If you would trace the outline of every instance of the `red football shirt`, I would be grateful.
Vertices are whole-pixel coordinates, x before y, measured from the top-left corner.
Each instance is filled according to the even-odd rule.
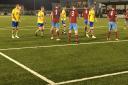
[[[70,23],[77,23],[78,11],[76,10],[71,10],[70,13]]]
[[[125,15],[125,19],[128,20],[128,11],[126,11]]]
[[[117,15],[116,10],[111,10],[108,12],[108,17],[110,22],[111,21],[116,22]]]
[[[90,10],[86,8],[85,10],[84,8],[83,15],[84,19],[88,19],[89,11]]]
[[[60,10],[58,9],[54,9],[52,13],[53,13],[53,17],[52,21],[55,22],[59,22],[60,18]]]

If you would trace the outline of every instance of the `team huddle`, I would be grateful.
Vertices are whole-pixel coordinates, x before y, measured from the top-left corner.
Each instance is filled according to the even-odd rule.
[[[69,18],[70,26],[68,27],[69,29],[67,33],[66,30],[66,23],[67,17],[66,8],[62,8],[62,10],[59,9],[61,9],[60,7],[56,5],[53,9],[50,15],[51,19],[51,26],[52,26],[50,30],[51,34],[51,40],[56,39],[57,41],[61,40],[60,37],[60,19],[63,26],[63,29],[62,34],[67,34],[68,36],[68,40],[69,44],[71,42],[72,30],[74,30],[75,34],[75,43],[79,43],[78,30],[77,20],[79,15],[78,9],[74,6],[73,5],[69,13]],[[95,11],[95,7],[93,6],[89,8],[86,5],[83,10],[82,14],[81,14],[84,19],[84,21],[83,21],[85,25],[84,29],[86,37],[95,39],[97,37],[94,34],[94,23],[97,21]],[[110,40],[110,36],[112,31],[114,31],[116,36],[115,40],[119,40],[119,36],[117,28],[117,13],[115,8],[113,6],[109,11],[107,15],[109,22],[108,21],[109,29],[107,35],[107,40]],[[15,7],[12,11],[12,28],[13,26],[12,34],[12,38],[19,38],[18,33],[19,30],[18,27],[20,21],[21,11],[21,7],[20,5],[16,5],[16,9]],[[41,34],[39,35],[44,36],[44,30],[45,30],[44,26],[46,22],[45,18],[45,14],[44,10],[45,11],[44,7],[41,7],[41,8],[37,15],[37,22],[38,28],[35,32],[36,37],[37,36],[39,31],[40,33]],[[128,28],[128,10],[126,10],[125,15],[126,24],[126,28]]]

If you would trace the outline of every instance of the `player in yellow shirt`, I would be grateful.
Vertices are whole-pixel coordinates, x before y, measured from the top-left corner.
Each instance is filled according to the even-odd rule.
[[[41,8],[38,13],[37,18],[37,22],[38,28],[35,33],[36,37],[38,33],[40,30],[42,38],[44,34],[44,24],[45,20],[44,7],[41,7]]]
[[[60,14],[63,27],[63,29],[62,34],[66,34],[66,9],[65,6],[62,10],[61,14]]]
[[[18,28],[21,15],[21,7],[18,3],[16,6],[12,11],[11,18],[12,16],[12,28],[13,26],[12,33],[12,38],[14,39],[15,38],[19,38],[18,35],[19,29]]]
[[[90,28],[86,35],[89,39],[89,34],[91,34],[91,37],[95,39],[96,37],[94,35],[94,23],[96,19],[95,12],[95,11],[94,7],[91,7],[89,11],[88,20],[89,18],[89,24]]]

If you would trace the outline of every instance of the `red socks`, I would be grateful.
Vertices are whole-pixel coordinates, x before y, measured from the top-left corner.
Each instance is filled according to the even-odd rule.
[[[78,35],[75,35],[75,41],[77,44],[79,40],[78,39]]]

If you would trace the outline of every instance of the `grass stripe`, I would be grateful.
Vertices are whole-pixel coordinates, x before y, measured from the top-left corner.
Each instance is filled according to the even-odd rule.
[[[46,82],[50,84],[51,85],[55,85],[55,83],[49,79],[45,77],[33,70],[24,65],[10,57],[1,52],[0,51],[0,55],[12,62],[24,69],[34,75]]]

